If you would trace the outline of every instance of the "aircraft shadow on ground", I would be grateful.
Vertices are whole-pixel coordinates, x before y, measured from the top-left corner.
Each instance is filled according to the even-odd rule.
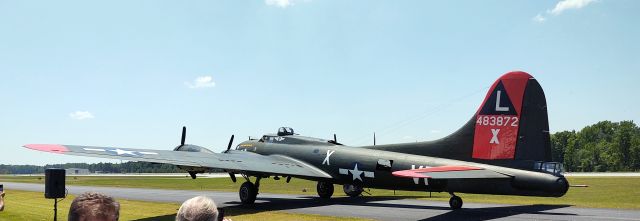
[[[334,198],[327,200],[316,197],[302,197],[293,199],[277,198],[260,197],[256,203],[252,205],[243,205],[238,202],[227,202],[224,208],[228,215],[236,215],[251,214],[266,211],[281,211],[335,205],[344,205],[365,206],[390,209],[394,208],[417,209],[433,210],[450,211],[439,215],[422,219],[427,221],[442,220],[487,220],[507,217],[522,214],[557,215],[577,215],[568,213],[545,212],[544,211],[568,207],[571,205],[533,205],[511,206],[501,206],[485,208],[465,208],[453,211],[447,206],[433,206],[413,204],[388,202],[391,200],[395,200],[420,197],[360,197],[356,198],[344,197]]]
[[[577,214],[567,213],[546,212],[544,211],[568,207],[571,205],[523,205],[521,206],[506,206],[483,208],[464,208],[452,211],[439,215],[423,219],[422,221],[456,220],[479,221],[490,220],[525,214],[551,215],[574,216]],[[569,220],[572,218],[565,218]]]

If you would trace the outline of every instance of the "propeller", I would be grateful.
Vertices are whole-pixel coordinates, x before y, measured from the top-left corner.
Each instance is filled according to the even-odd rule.
[[[232,146],[234,138],[234,135],[232,135],[228,144],[227,150],[224,152],[227,153],[229,151]],[[236,181],[235,173],[231,172],[228,173],[232,181],[235,183]]]
[[[232,146],[234,138],[234,135],[232,135],[228,144],[227,151],[226,149],[225,153],[229,151]]]
[[[235,173],[230,172],[228,173],[232,181],[235,183],[237,180],[235,176]]]
[[[336,144],[337,142],[338,144],[336,135],[334,132],[334,141]]]
[[[183,126],[182,130],[181,143],[180,147],[183,146],[184,146],[186,137],[186,126]]]
[[[375,147],[376,143],[376,134],[374,131],[373,138],[373,144]]]

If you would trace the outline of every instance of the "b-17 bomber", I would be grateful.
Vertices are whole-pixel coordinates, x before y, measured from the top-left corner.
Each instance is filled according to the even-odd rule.
[[[525,72],[515,71],[504,74],[493,83],[479,108],[468,122],[455,132],[443,138],[431,141],[354,147],[338,143],[335,134],[333,140],[308,137],[296,134],[292,128],[282,127],[274,134],[267,134],[258,139],[250,139],[242,142],[232,149],[234,136],[230,140],[226,150],[221,153],[216,153],[204,147],[185,143],[187,129],[183,127],[181,143],[172,150],[166,150],[48,144],[26,144],[26,148],[53,153],[171,164],[176,165],[185,170],[195,179],[197,175],[213,168],[222,169],[228,173],[234,183],[238,174],[244,181],[239,190],[239,196],[242,204],[253,204],[259,194],[261,179],[269,178],[289,180],[295,178],[316,181],[319,198],[330,199],[334,192],[334,185],[341,185],[348,196],[359,197],[365,188],[372,188],[417,191],[446,192],[450,194],[449,206],[453,209],[460,209],[464,201],[455,193],[463,193],[555,197],[562,197],[568,190],[569,184],[563,175],[562,163],[552,162],[546,100],[543,90],[535,78]]]

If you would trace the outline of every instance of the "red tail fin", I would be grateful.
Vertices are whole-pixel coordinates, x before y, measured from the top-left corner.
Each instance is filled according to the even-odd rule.
[[[482,104],[476,113],[476,118],[473,147],[473,153],[472,157],[476,159],[514,159],[522,111],[522,105],[526,87],[529,80],[534,78],[525,72],[509,72],[495,81]]]
[[[470,120],[457,131],[439,140],[415,143],[397,144],[372,146],[367,148],[445,158],[479,162],[518,168],[531,169],[537,161],[551,161],[551,152],[546,101],[544,93],[537,80],[525,72],[516,71],[507,73],[497,79],[488,92],[483,102]]]

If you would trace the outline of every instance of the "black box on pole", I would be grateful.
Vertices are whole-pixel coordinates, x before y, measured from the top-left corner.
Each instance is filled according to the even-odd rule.
[[[60,198],[65,198],[65,179],[66,171],[63,169],[51,168],[47,168],[49,169],[45,169],[45,198],[51,199]]]

